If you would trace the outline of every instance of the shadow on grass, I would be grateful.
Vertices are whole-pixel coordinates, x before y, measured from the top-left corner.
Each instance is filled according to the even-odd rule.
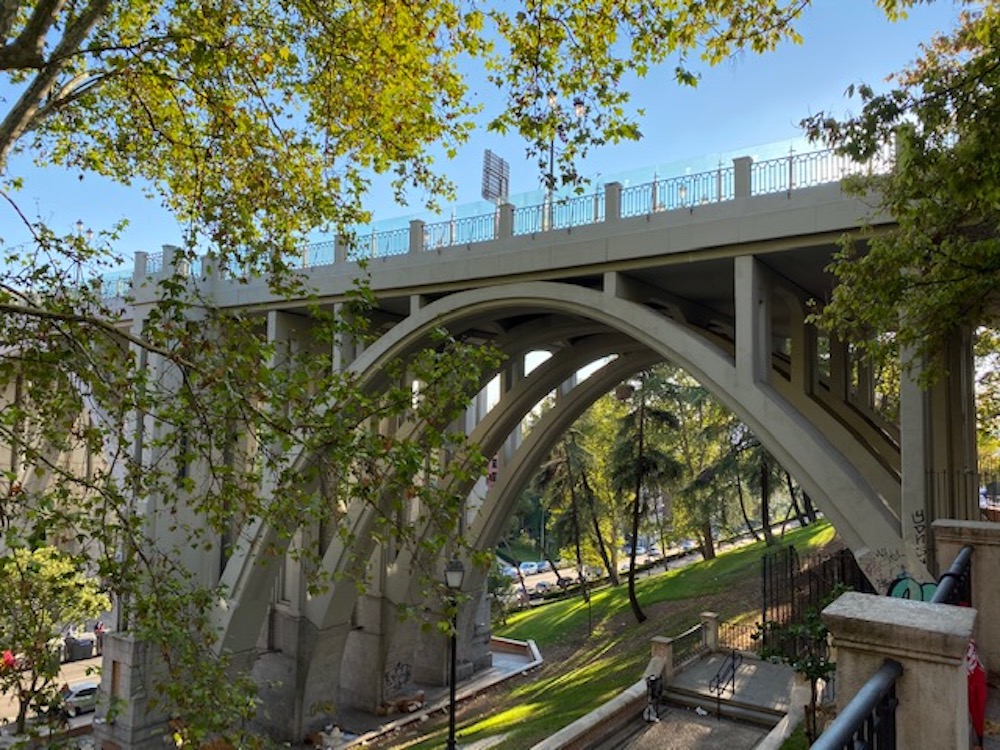
[[[625,585],[601,588],[592,592],[589,617],[587,604],[580,598],[561,600],[511,615],[506,626],[497,630],[497,635],[522,640],[535,640],[547,662],[531,681],[508,685],[491,703],[505,706],[500,709],[478,709],[474,704],[463,707],[458,733],[461,745],[471,745],[504,734],[497,747],[528,748],[613,698],[640,679],[650,654],[649,639],[654,635],[677,634],[696,622],[705,597],[758,586],[760,557],[772,549],[759,542],[721,553],[714,559],[636,580],[637,594],[644,609],[665,602],[682,603],[638,626],[630,613]],[[787,533],[781,543],[805,551],[821,547],[835,539],[831,524],[823,522]],[[440,750],[446,740],[446,726],[427,730],[422,737],[380,746],[418,750]],[[726,617],[740,616],[739,597],[733,597],[733,611],[721,613]],[[593,619],[593,632],[588,634],[588,618]],[[557,661],[545,650],[559,652]]]

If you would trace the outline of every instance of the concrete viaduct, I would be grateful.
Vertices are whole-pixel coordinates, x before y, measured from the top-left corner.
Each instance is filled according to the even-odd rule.
[[[876,585],[886,584],[904,569],[921,579],[937,568],[926,533],[935,518],[978,518],[976,460],[970,336],[957,336],[948,357],[950,376],[927,392],[908,379],[901,386],[900,420],[891,423],[874,408],[872,369],[849,348],[808,323],[809,303],[827,299],[833,282],[826,269],[841,237],[870,221],[866,204],[843,194],[838,183],[846,166],[828,151],[757,163],[743,157],[716,171],[628,187],[610,182],[597,194],[525,209],[502,205],[494,215],[433,225],[417,221],[401,232],[367,236],[351,248],[333,243],[309,247],[302,261],[324,305],[341,302],[360,273],[354,253],[370,256],[369,271],[385,333],[364,350],[339,352],[342,364],[371,378],[388,359],[425,344],[435,326],[489,337],[509,356],[500,375],[500,399],[491,409],[479,398],[464,427],[488,455],[499,454],[498,482],[461,488],[470,495],[465,516],[467,539],[478,549],[492,548],[521,490],[568,426],[599,397],[646,366],[665,360],[681,366],[740,417],[828,516]],[[260,565],[256,554],[271,540],[269,528],[250,526],[223,570],[217,556],[191,551],[188,564],[221,580],[231,594],[218,613],[222,648],[241,656],[262,682],[268,722],[278,735],[297,738],[332,716],[322,708],[330,703],[371,709],[386,697],[388,673],[400,669],[414,680],[438,685],[447,682],[445,639],[396,620],[395,604],[411,600],[415,590],[406,559],[383,561],[373,548],[374,585],[361,597],[353,585],[334,585],[323,595],[309,596],[294,564]],[[305,300],[274,298],[263,283],[235,284],[220,276],[198,279],[220,304],[266,316],[268,337],[298,341],[309,335]],[[459,621],[461,665],[466,674],[488,663],[488,616],[482,607],[466,606]],[[100,730],[121,746],[143,746],[141,720],[134,714]],[[557,390],[557,404],[523,440],[516,439],[519,424],[537,402]],[[160,257],[138,254],[135,281],[173,270],[171,247]],[[335,537],[326,550],[323,564],[331,571],[344,569],[348,556]],[[362,538],[371,518],[358,506],[347,517]],[[542,349],[552,356],[527,374],[525,356]],[[141,667],[134,653],[107,654],[135,671]],[[600,359],[606,363],[585,379],[576,379],[577,370]],[[483,588],[482,575],[465,576],[469,593]]]

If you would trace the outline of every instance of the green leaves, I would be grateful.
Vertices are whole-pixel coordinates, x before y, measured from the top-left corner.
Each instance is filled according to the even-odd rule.
[[[852,191],[871,197],[877,209],[897,221],[892,229],[845,239],[832,269],[839,281],[831,302],[816,316],[818,322],[846,339],[862,343],[871,353],[884,354],[888,347],[909,347],[932,365],[923,377],[930,380],[942,374],[940,355],[958,328],[995,324],[1000,251],[997,236],[1000,200],[1000,165],[993,142],[1000,116],[996,91],[1000,66],[995,40],[1000,36],[1000,17],[995,6],[970,9],[953,32],[930,41],[917,61],[894,77],[895,88],[882,94],[863,84],[852,90],[863,104],[860,115],[841,122],[821,114],[805,122],[812,137],[822,139],[862,161],[893,145],[896,159],[890,174],[854,178],[847,185]],[[883,3],[889,13],[899,12],[900,4]]]

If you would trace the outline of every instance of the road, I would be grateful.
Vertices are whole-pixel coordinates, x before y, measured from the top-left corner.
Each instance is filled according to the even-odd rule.
[[[100,682],[99,670],[101,665],[101,657],[94,658],[65,663],[60,668],[59,685],[66,683],[72,685],[82,682]],[[8,695],[0,695],[0,719],[9,722],[13,721],[17,716],[18,706],[16,699]],[[93,714],[85,714],[70,721],[70,726],[74,727],[81,723],[89,723],[92,719]]]
[[[696,547],[688,552],[679,547],[669,549],[666,558],[659,555],[636,555],[636,568],[655,562],[660,562],[636,574],[643,577],[667,570],[682,567],[701,560],[700,549]],[[535,594],[539,583],[543,582],[553,589],[557,589],[557,575],[552,571],[525,576],[523,580],[529,594]],[[754,541],[748,534],[735,539],[716,543],[716,552],[744,545]],[[628,568],[628,556],[619,556],[619,572],[624,573]],[[576,578],[576,570],[572,567],[559,569],[562,576]],[[520,586],[520,581],[514,580],[511,586],[511,592],[515,594]]]

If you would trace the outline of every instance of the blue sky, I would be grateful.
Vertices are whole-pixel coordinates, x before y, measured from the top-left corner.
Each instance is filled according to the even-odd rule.
[[[952,26],[958,9],[950,0],[915,7],[906,21],[889,23],[870,0],[816,0],[816,6],[807,10],[799,27],[805,43],[785,46],[764,56],[748,54],[703,72],[701,84],[693,90],[676,86],[669,67],[635,83],[633,105],[646,110],[640,126],[645,138],[640,142],[606,147],[589,155],[582,165],[581,173],[605,179],[659,166],[660,175],[682,174],[685,164],[712,163],[740,154],[762,155],[764,143],[786,152],[793,140],[802,137],[798,124],[803,117],[821,110],[843,115],[854,106],[843,96],[849,84],[865,81],[881,88],[884,77],[915,59],[919,43]],[[117,249],[127,258],[137,250],[157,251],[162,244],[179,243],[181,231],[156,200],[144,198],[141,188],[114,185],[89,175],[81,181],[77,174],[54,169],[37,170],[22,160],[11,163],[11,172],[25,175],[25,185],[17,200],[28,216],[42,216],[58,231],[71,231],[78,220],[96,232],[125,217],[131,222]],[[454,161],[441,166],[457,185],[459,204],[479,201],[483,149],[489,148],[511,163],[511,193],[539,190],[538,167],[524,159],[525,143],[515,136],[500,137],[483,131],[475,135]],[[390,191],[380,183],[370,197],[369,206],[379,220],[415,213],[415,209],[392,205]],[[0,236],[9,246],[27,239],[5,205],[0,208]],[[487,114],[502,103],[486,98]]]

